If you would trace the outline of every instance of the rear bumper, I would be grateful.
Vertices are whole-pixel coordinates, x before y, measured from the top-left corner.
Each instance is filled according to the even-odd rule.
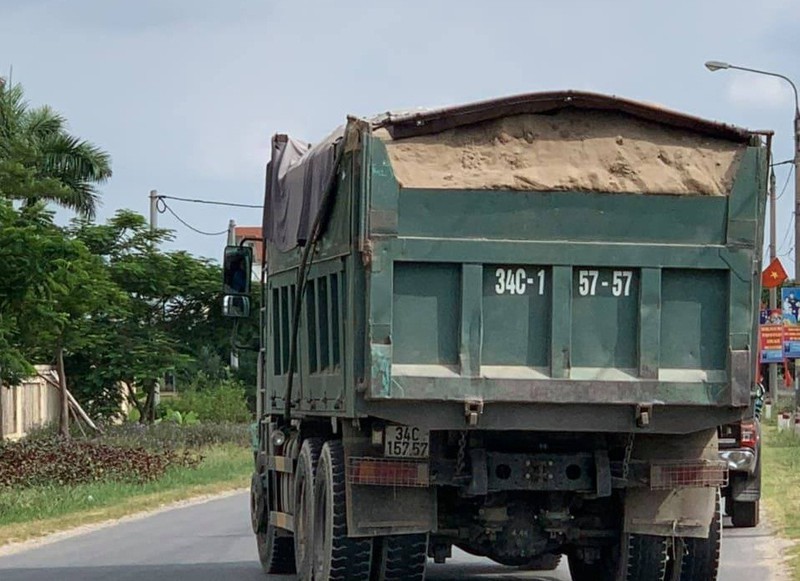
[[[637,425],[636,405],[585,402],[568,404],[525,402],[499,402],[495,400],[484,400],[482,411],[475,425],[468,425],[464,401],[410,400],[402,398],[380,400],[361,400],[357,402],[356,415],[363,417],[372,416],[403,425],[411,425],[430,430],[514,430],[546,432],[644,433],[651,434],[687,434],[741,420],[742,408],[715,406],[653,405],[649,426],[643,428]]]

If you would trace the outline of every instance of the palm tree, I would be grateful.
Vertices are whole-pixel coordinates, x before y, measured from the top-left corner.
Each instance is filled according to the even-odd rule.
[[[83,217],[90,219],[94,217],[99,202],[97,186],[112,176],[110,155],[91,143],[74,136],[67,131],[65,118],[47,106],[30,108],[24,99],[24,92],[19,84],[8,86],[0,77],[0,198],[20,200],[26,205],[42,202],[51,202],[74,211]]]

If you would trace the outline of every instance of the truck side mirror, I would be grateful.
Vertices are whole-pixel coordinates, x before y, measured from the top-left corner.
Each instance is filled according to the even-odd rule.
[[[228,246],[225,248],[223,268],[223,294],[228,295],[247,295],[250,293],[252,265],[253,261],[253,252],[251,247],[241,246]]]
[[[247,318],[250,314],[250,298],[246,296],[232,295],[225,295],[223,298],[223,316],[234,318]]]

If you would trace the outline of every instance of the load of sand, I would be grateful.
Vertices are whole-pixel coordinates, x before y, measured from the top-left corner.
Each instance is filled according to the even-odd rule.
[[[564,110],[554,114],[523,114],[455,128],[436,134],[393,140],[383,128],[375,133],[385,142],[396,178],[403,188],[544,191],[578,191],[719,196],[728,194],[745,148],[744,144],[713,138],[639,119],[620,113],[590,110]]]

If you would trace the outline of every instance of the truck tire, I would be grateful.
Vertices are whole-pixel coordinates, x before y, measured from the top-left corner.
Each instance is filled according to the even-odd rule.
[[[263,490],[260,474],[254,474],[251,484],[251,516],[256,539],[259,558],[263,569],[267,575],[286,575],[295,573],[294,545],[292,537],[269,523],[269,514],[270,510],[269,501],[270,496],[268,490]]]
[[[635,534],[624,534],[622,543],[621,560],[619,570],[619,578],[625,581],[663,581],[666,574],[669,543],[667,537],[662,536]]]
[[[373,542],[371,538],[349,538],[347,531],[344,451],[340,441],[328,441],[322,448],[318,463],[314,489],[313,529],[314,581],[369,581],[371,568]]]
[[[380,537],[375,539],[375,562],[373,566],[375,578],[381,581],[423,581],[425,577],[425,572],[427,561],[428,537],[424,534],[411,534]]]
[[[622,534],[619,545],[605,549],[601,558],[592,563],[585,562],[572,552],[568,556],[569,568],[573,581],[665,581],[668,555],[668,537],[633,534]]]
[[[684,549],[681,570],[680,581],[716,581],[719,567],[721,543],[721,499],[718,491],[716,502],[716,510],[709,529],[709,535],[707,539],[693,538],[682,538]]]
[[[294,504],[294,551],[297,575],[299,579],[311,579],[313,572],[313,556],[312,552],[313,532],[314,483],[319,458],[324,441],[318,438],[308,438],[303,443],[299,454],[295,472],[293,496]]]
[[[749,528],[756,527],[759,523],[759,517],[760,505],[759,501],[731,501],[731,507],[729,510],[733,526],[737,528]]]

